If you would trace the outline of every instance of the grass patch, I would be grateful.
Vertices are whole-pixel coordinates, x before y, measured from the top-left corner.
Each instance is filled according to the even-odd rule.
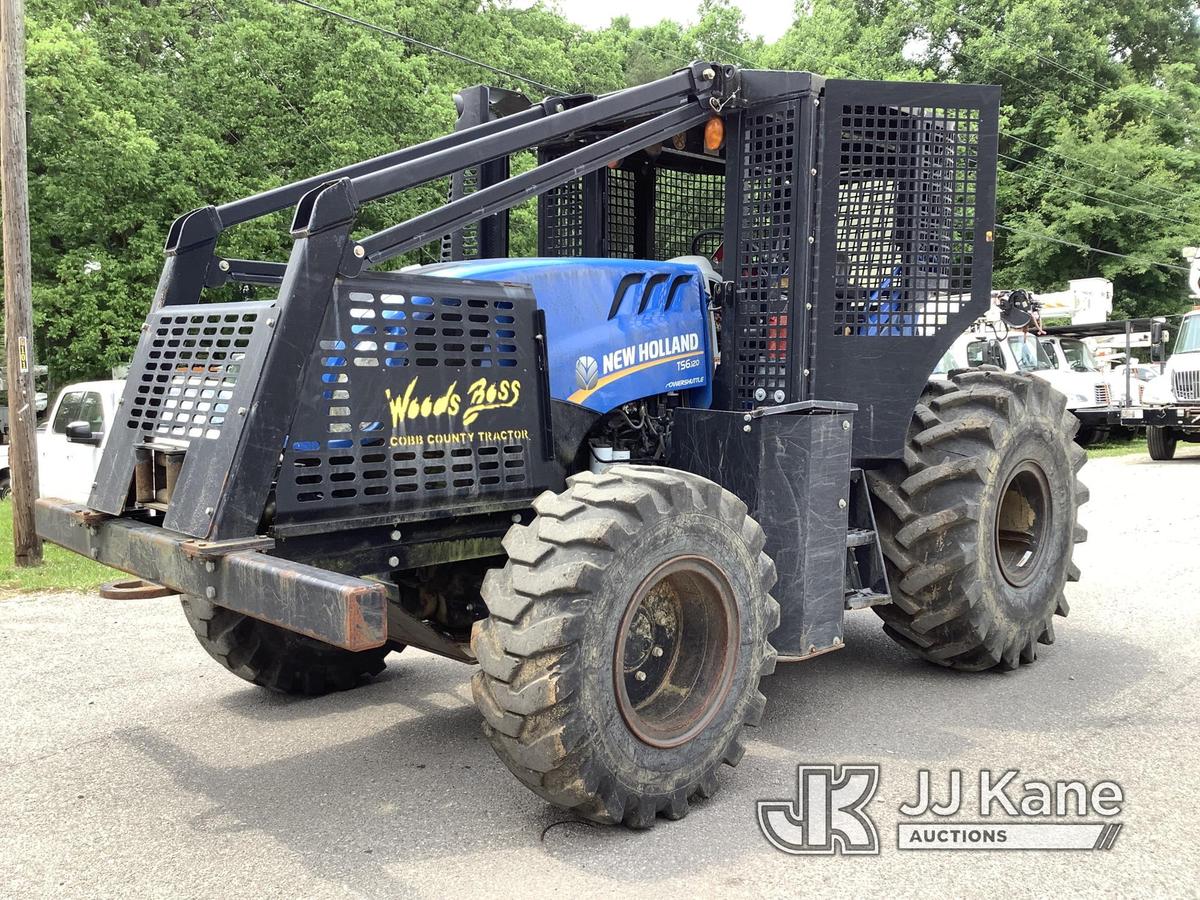
[[[1132,439],[1117,441],[1107,441],[1087,447],[1089,458],[1097,458],[1121,456],[1140,454],[1148,455],[1147,441],[1145,435],[1140,435]]]
[[[0,597],[23,593],[42,593],[60,591],[91,591],[104,582],[123,577],[121,573],[53,544],[44,543],[44,564],[35,568],[19,568],[15,566],[12,530],[12,503],[10,499],[0,500]]]

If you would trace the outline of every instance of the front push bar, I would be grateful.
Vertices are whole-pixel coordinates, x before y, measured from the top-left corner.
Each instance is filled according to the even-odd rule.
[[[387,641],[387,592],[383,585],[272,556],[248,545],[239,549],[237,542],[203,542],[142,521],[106,516],[79,504],[44,497],[35,503],[36,532],[44,539],[115,568],[186,594],[202,597],[230,609],[348,650],[359,651],[381,646]]]

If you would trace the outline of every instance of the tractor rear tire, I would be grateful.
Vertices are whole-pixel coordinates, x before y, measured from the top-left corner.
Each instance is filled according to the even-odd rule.
[[[595,822],[648,829],[659,814],[675,820],[687,815],[692,797],[711,797],[718,788],[718,766],[740,762],[743,725],[758,725],[765,703],[759,680],[774,670],[776,654],[766,638],[779,622],[779,606],[769,593],[776,579],[774,564],[763,552],[764,535],[741,501],[712,482],[690,473],[655,467],[614,466],[601,475],[586,472],[571,477],[563,494],[544,493],[533,503],[537,516],[529,526],[515,525],[503,539],[509,562],[488,574],[482,592],[490,617],[476,623],[471,644],[482,670],[473,677],[474,699],[484,718],[484,732],[501,759],[522,782],[546,800]]]
[[[1164,461],[1173,459],[1176,451],[1178,440],[1177,436],[1168,428],[1160,426],[1147,426],[1147,441],[1149,454],[1152,460]]]
[[[353,688],[383,671],[387,653],[404,648],[396,643],[361,652],[345,650],[215,604],[203,598],[184,595],[181,600],[185,614],[204,650],[221,665],[240,678],[276,692],[295,695],[317,696]]]
[[[876,608],[891,638],[936,664],[960,670],[1012,669],[1036,659],[1038,645],[1054,642],[1052,616],[1068,614],[1063,583],[1079,579],[1072,557],[1073,545],[1086,539],[1086,531],[1077,524],[1078,507],[1089,498],[1076,476],[1088,456],[1073,440],[1078,421],[1065,407],[1065,398],[1046,382],[1030,376],[987,371],[955,372],[949,381],[929,383],[916,408],[902,460],[869,473],[869,482],[894,603]]]

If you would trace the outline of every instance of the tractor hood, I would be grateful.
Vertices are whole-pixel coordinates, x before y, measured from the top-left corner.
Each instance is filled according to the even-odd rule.
[[[546,321],[546,338],[551,397],[603,413],[639,399],[673,391],[683,392],[688,406],[709,407],[715,348],[711,333],[704,280],[698,268],[690,264],[637,260],[569,258],[519,258],[474,260],[430,265],[413,270],[425,275],[466,280],[514,282],[531,286]]]

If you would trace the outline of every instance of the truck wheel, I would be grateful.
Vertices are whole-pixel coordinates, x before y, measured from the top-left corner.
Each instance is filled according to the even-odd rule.
[[[1152,459],[1161,461],[1170,460],[1174,457],[1178,440],[1175,434],[1168,428],[1160,426],[1147,426],[1147,439],[1149,455]]]
[[[1078,507],[1089,495],[1076,476],[1088,456],[1072,441],[1078,420],[1065,409],[1065,398],[1044,381],[1025,375],[971,371],[928,386],[916,408],[903,459],[868,474],[894,603],[876,608],[890,637],[936,664],[963,670],[1014,669],[1037,658],[1037,644],[1053,643],[1052,616],[1068,614],[1063,583],[1079,578],[1072,560],[1073,544],[1086,539],[1086,531],[1076,523]]]
[[[201,645],[210,656],[235,675],[255,684],[281,693],[314,696],[353,688],[384,670],[386,653],[403,648],[395,644],[360,652],[348,651],[214,604],[203,598],[187,595],[180,597],[184,611]]]
[[[1075,435],[1075,442],[1080,446],[1085,448],[1093,445],[1102,443],[1109,439],[1110,435],[1110,431],[1106,428],[1096,426],[1080,424],[1078,430]]]
[[[774,670],[776,654],[766,638],[779,622],[779,606],[768,593],[776,578],[773,562],[762,552],[765,537],[740,500],[711,482],[693,474],[656,467],[615,466],[601,476],[586,472],[572,477],[564,494],[545,493],[533,503],[537,516],[529,526],[513,526],[503,541],[510,560],[486,577],[482,592],[490,617],[475,624],[471,645],[482,669],[473,678],[474,699],[484,718],[484,731],[500,758],[521,781],[548,801],[594,821],[647,829],[660,813],[673,820],[688,814],[691,797],[710,797],[717,789],[719,764],[737,765],[743,753],[742,728],[759,722],[765,703],[759,680]]]

